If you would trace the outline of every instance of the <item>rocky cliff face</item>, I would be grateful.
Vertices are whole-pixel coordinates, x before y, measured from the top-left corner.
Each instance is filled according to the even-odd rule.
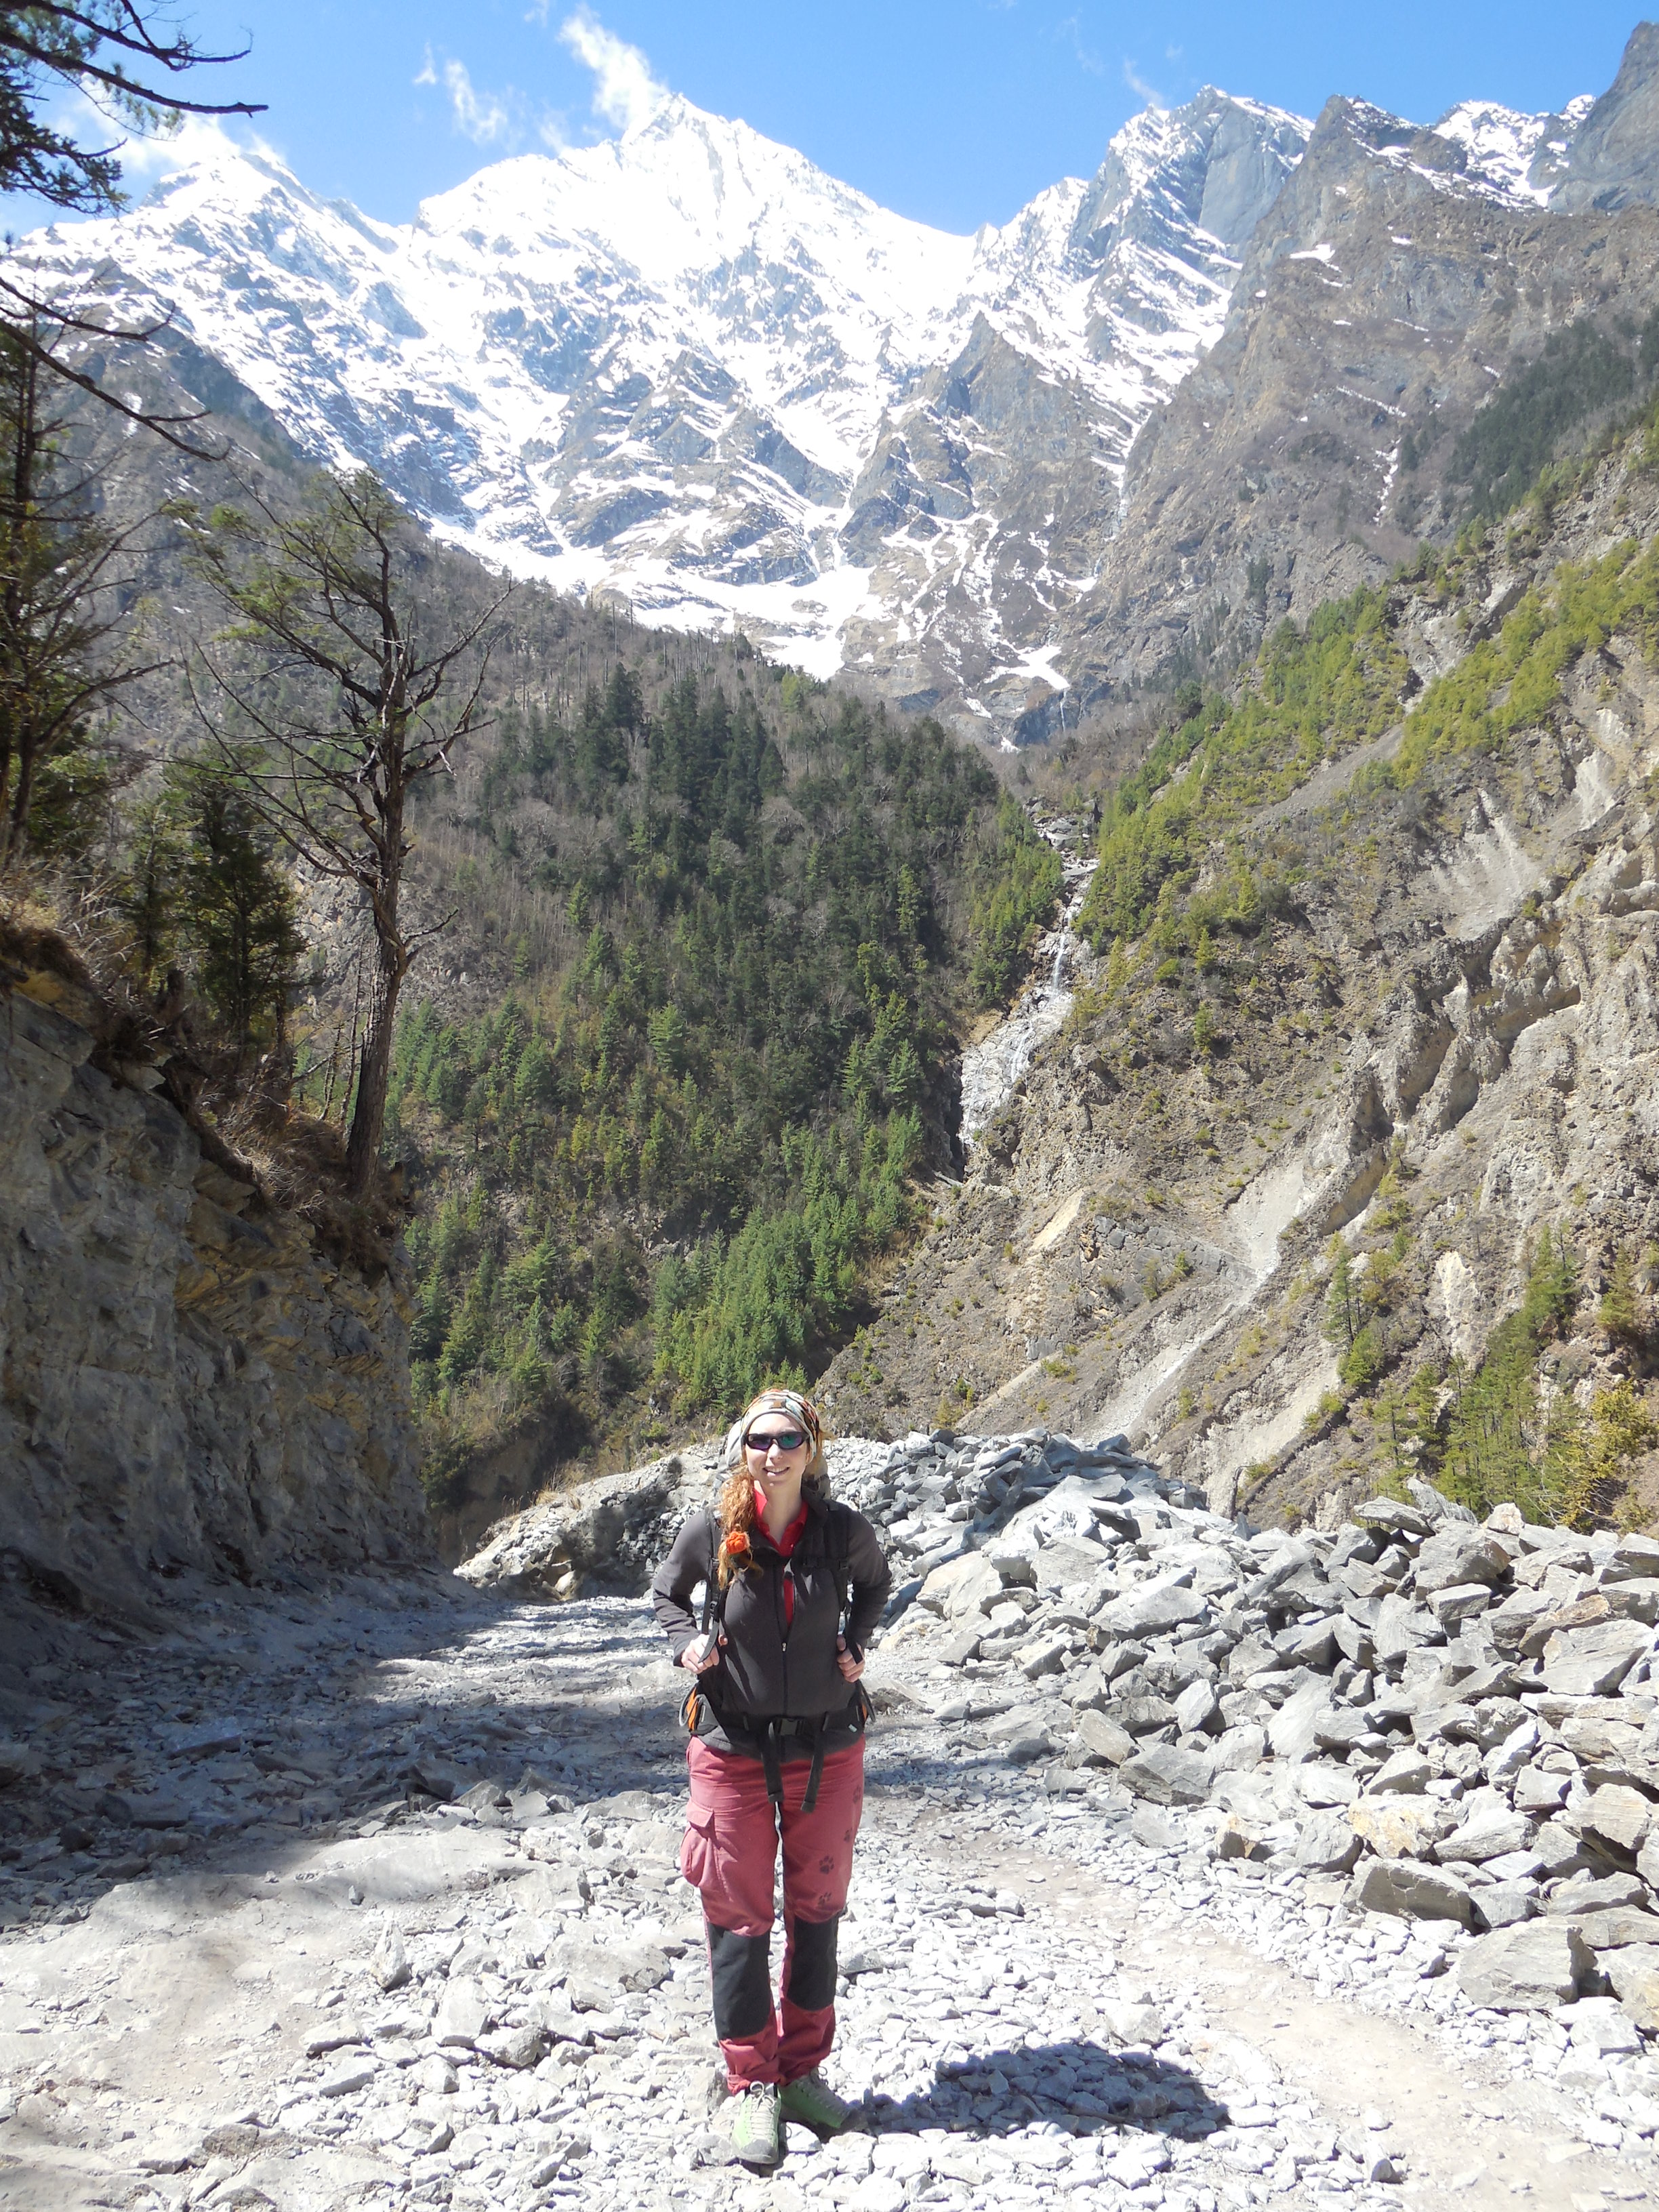
[[[941,1194],[931,1237],[888,1288],[883,1316],[833,1364],[823,1388],[836,1428],[894,1432],[948,1411],[980,1433],[1042,1420],[1089,1437],[1123,1430],[1220,1506],[1334,1514],[1400,1461],[1396,1416],[1344,1382],[1328,1326],[1329,1238],[1372,1280],[1400,1378],[1431,1357],[1439,1375],[1477,1368],[1497,1322],[1519,1307],[1541,1239],[1562,1235],[1577,1255],[1581,1297],[1550,1385],[1582,1405],[1637,1367],[1594,1316],[1619,1254],[1632,1265],[1659,1236],[1655,1099],[1659,1097],[1659,855],[1650,779],[1659,761],[1659,682],[1638,624],[1571,659],[1558,699],[1522,736],[1451,758],[1431,777],[1396,776],[1404,725],[1340,760],[1317,764],[1214,848],[1197,892],[1240,859],[1287,870],[1295,894],[1242,961],[1220,951],[1198,972],[1147,938],[1092,964],[1079,947],[1076,1004],[974,1148],[963,1188]],[[1593,478],[1545,544],[1516,533],[1471,563],[1456,590],[1397,587],[1391,632],[1419,686],[1455,668],[1524,593],[1659,527],[1659,497],[1641,456],[1626,453]]]
[[[1096,590],[1079,604],[1073,678],[1085,696],[1142,680],[1194,648],[1246,651],[1286,614],[1302,621],[1325,599],[1381,577],[1462,512],[1445,480],[1453,439],[1504,380],[1539,354],[1549,335],[1583,318],[1643,319],[1659,299],[1659,223],[1637,176],[1619,190],[1614,216],[1560,189],[1546,214],[1526,191],[1493,185],[1455,136],[1418,130],[1362,103],[1338,99],[1321,116],[1304,161],[1252,238],[1221,338],[1139,436],[1124,481],[1121,522]],[[1626,105],[1614,89],[1590,116]]]
[[[1659,25],[1644,21],[1633,31],[1613,84],[1590,111],[1577,135],[1568,173],[1559,185],[1556,203],[1565,212],[1589,209],[1613,210],[1659,198]]]
[[[0,1543],[37,1580],[84,1605],[147,1613],[161,1578],[190,1570],[252,1582],[374,1559],[424,1559],[430,1551],[409,1403],[405,1316],[394,1278],[372,1279],[321,1250],[310,1224],[266,1206],[254,1189],[204,1161],[195,1138],[171,1105],[93,1066],[94,1036],[64,1013],[15,991],[0,1006]]]

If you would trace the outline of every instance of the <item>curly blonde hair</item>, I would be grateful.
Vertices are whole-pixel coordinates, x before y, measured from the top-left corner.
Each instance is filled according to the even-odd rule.
[[[827,1484],[828,1474],[821,1418],[816,1406],[802,1394],[787,1388],[768,1388],[754,1397],[726,1435],[725,1455],[730,1472],[719,1493],[716,1512],[720,1533],[715,1570],[718,1586],[725,1590],[737,1573],[753,1567],[752,1539],[758,1520],[753,1480],[744,1461],[744,1437],[752,1421],[762,1413],[784,1413],[800,1425],[811,1442],[811,1450],[803,1479],[804,1488],[821,1489]]]

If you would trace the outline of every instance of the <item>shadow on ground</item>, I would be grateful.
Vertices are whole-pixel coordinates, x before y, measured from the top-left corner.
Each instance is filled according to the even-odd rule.
[[[945,2065],[934,2089],[899,2100],[877,2100],[873,2126],[878,2133],[917,2133],[930,2128],[985,2136],[1010,2134],[1038,2121],[1057,2122],[1073,2134],[1091,2134],[1127,2126],[1189,2141],[1201,2140],[1228,2124],[1228,2114],[1196,2077],[1183,2069],[1146,2053],[1114,2052],[1086,2040],[1073,2039],[1041,2046],[999,2049]]]
[[[76,1920],[111,1891],[205,1869],[222,1873],[274,1869],[368,1823],[420,1826],[441,1802],[486,1778],[510,1788],[532,1766],[575,1805],[633,1790],[661,1796],[667,1814],[683,1790],[682,1742],[673,1720],[678,1693],[667,1664],[640,1660],[644,1601],[619,1603],[599,1632],[577,1637],[560,1607],[532,1616],[441,1575],[386,1572],[297,1594],[181,1589],[174,1632],[160,1638],[72,1611],[47,1593],[9,1584],[0,1616],[0,1755],[21,1745],[27,1755],[0,1768],[0,1927]],[[486,1677],[468,1663],[467,1645],[510,1629],[507,1680],[499,1644]]]

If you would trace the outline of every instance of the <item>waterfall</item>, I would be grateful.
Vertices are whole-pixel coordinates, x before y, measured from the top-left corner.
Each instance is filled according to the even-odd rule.
[[[1065,902],[1060,924],[1040,941],[1031,978],[1007,1015],[981,1042],[964,1051],[962,1062],[962,1137],[969,1146],[1024,1078],[1039,1046],[1060,1029],[1074,1000],[1065,979],[1075,959],[1087,964],[1092,957],[1074,929],[1097,863],[1095,859],[1079,860],[1068,856],[1060,839],[1073,825],[1065,823],[1037,827],[1061,855],[1064,868]]]

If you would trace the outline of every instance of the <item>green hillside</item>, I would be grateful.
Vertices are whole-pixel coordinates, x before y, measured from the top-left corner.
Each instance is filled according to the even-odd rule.
[[[607,669],[566,692],[544,667],[544,704],[522,686],[459,786],[434,806],[425,832],[427,895],[457,903],[453,950],[495,980],[456,1006],[435,991],[405,1014],[398,1037],[388,1142],[414,1166],[419,1198],[408,1239],[416,1275],[415,1379],[431,1434],[430,1486],[440,1503],[457,1494],[470,1462],[505,1438],[530,1437],[544,1465],[582,1445],[636,1450],[709,1419],[769,1375],[811,1373],[854,1323],[866,1274],[917,1218],[919,1178],[953,1163],[952,1054],[967,1018],[1010,989],[1057,889],[1058,865],[983,762],[927,720],[909,725],[744,654],[630,632]]]

